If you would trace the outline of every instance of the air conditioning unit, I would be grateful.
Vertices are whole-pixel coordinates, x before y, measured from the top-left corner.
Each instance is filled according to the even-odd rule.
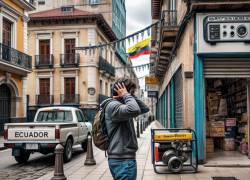
[[[250,15],[209,15],[204,19],[203,23],[204,37],[205,41],[211,44],[215,44],[219,42],[250,42]]]

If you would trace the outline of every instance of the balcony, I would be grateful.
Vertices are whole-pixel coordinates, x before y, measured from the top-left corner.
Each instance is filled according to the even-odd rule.
[[[39,105],[52,105],[54,102],[54,96],[52,95],[36,95],[36,104]]]
[[[22,75],[24,75],[31,71],[32,65],[32,60],[31,56],[30,56],[15,49],[0,43],[0,68],[5,71]]]
[[[54,56],[51,54],[46,54],[44,55],[35,55],[35,67],[38,69],[49,68],[53,68],[54,62]]]
[[[99,94],[99,105],[101,103],[108,98],[110,98],[108,96],[101,94]]]
[[[104,72],[110,75],[111,76],[115,77],[115,70],[114,66],[113,66],[101,56],[99,56],[99,70],[102,72]]]
[[[60,96],[60,100],[61,104],[66,105],[79,105],[80,99],[80,98],[79,94],[61,94]]]
[[[79,66],[80,58],[80,54],[78,53],[74,53],[76,54],[60,54],[60,63],[61,67],[77,67]]]
[[[163,77],[169,65],[173,47],[174,47],[176,38],[179,30],[179,27],[177,21],[177,11],[175,10],[166,10],[162,11],[162,19],[164,19],[161,25],[161,27],[159,33],[160,44],[159,46],[158,55],[156,58],[156,62],[155,71],[157,76],[161,78],[162,77]]]

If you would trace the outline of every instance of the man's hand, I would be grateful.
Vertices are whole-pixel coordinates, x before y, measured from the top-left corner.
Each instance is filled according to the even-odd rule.
[[[114,99],[118,99],[123,98],[123,96],[127,93],[128,93],[126,88],[123,82],[122,84],[119,83],[115,85],[114,91],[117,92],[118,96],[113,96]]]

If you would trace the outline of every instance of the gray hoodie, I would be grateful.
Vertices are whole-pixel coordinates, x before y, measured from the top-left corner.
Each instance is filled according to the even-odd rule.
[[[109,135],[110,142],[108,150],[108,158],[117,159],[135,159],[137,148],[138,150],[138,145],[134,126],[133,119],[139,115],[145,113],[149,111],[149,108],[141,101],[128,93],[124,95],[122,102],[115,99],[108,103],[105,110],[105,120],[108,132],[108,137]],[[103,106],[106,104],[108,100],[106,100],[100,105]]]

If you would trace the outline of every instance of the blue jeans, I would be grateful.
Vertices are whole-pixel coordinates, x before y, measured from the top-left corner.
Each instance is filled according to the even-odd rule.
[[[114,179],[115,180],[136,180],[137,172],[137,167],[136,160],[132,160],[116,159],[109,159],[108,162],[110,171]]]

